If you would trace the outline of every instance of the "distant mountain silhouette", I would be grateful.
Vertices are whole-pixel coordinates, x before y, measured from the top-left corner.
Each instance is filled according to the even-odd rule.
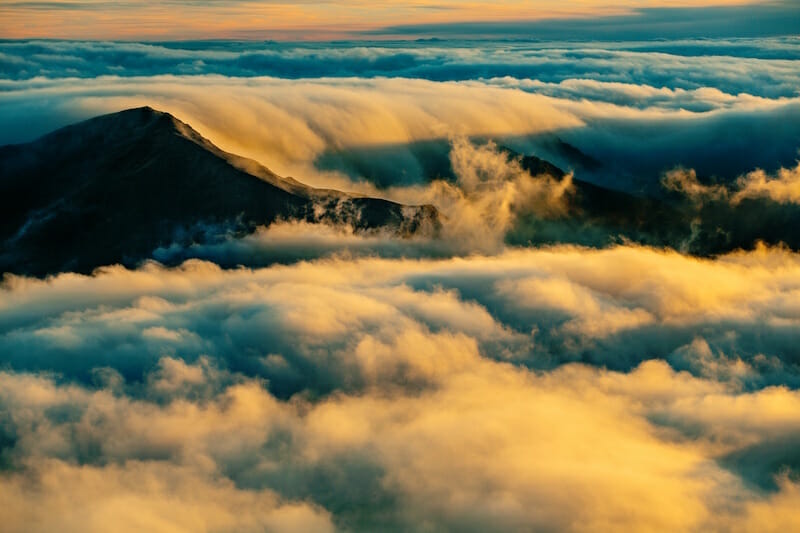
[[[566,215],[560,219],[543,220],[534,213],[521,216],[507,239],[510,243],[519,245],[563,243],[574,243],[595,246],[621,242],[632,242],[662,247],[669,247],[699,256],[710,256],[738,249],[751,249],[759,242],[775,245],[784,244],[793,249],[800,249],[800,206],[792,204],[779,204],[767,198],[748,198],[734,205],[724,199],[706,199],[700,203],[678,194],[670,193],[661,198],[644,197],[605,187],[572,177],[573,190],[565,199],[567,206]],[[521,166],[533,176],[547,175],[562,180],[567,173],[551,163],[532,155],[522,155],[508,148],[501,148],[512,157],[519,159]]]
[[[435,232],[439,223],[437,210],[431,206],[405,206],[389,201],[308,187],[290,178],[282,178],[256,162],[224,152],[170,114],[143,107],[105,115],[55,131],[31,143],[0,147],[0,271],[38,275],[64,271],[90,272],[98,266],[117,263],[132,266],[149,257],[155,249],[181,239],[201,238],[207,228],[216,226],[242,235],[278,219],[295,219],[349,224],[361,232],[381,228],[403,237],[424,231]]]

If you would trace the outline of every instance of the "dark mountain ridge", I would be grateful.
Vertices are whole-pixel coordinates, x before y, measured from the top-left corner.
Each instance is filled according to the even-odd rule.
[[[148,257],[156,248],[173,243],[177,236],[202,238],[203,228],[218,225],[241,235],[280,218],[350,224],[358,231],[385,230],[400,236],[437,231],[438,211],[432,206],[406,206],[382,199],[361,197],[337,191],[314,189],[290,178],[282,178],[256,162],[223,152],[186,124],[167,113],[144,107],[101,116],[55,131],[31,143],[0,147],[0,271],[38,275],[64,271],[89,272],[101,265],[121,263],[132,267]]]
[[[593,246],[604,246],[615,243],[632,242],[660,247],[667,247],[698,256],[712,256],[740,249],[751,249],[761,242],[770,245],[784,245],[794,250],[800,249],[800,206],[790,203],[779,203],[767,197],[747,198],[735,204],[724,198],[707,198],[700,202],[681,194],[665,190],[661,197],[638,196],[627,192],[605,187],[573,177],[572,189],[565,199],[567,204],[566,217],[544,220],[535,213],[522,214],[507,238],[509,243],[517,245],[531,245],[561,243],[572,243]],[[563,170],[549,162],[532,155],[522,155],[507,148],[503,148],[512,158],[518,158],[523,168],[533,176],[547,175],[559,180],[567,174]]]

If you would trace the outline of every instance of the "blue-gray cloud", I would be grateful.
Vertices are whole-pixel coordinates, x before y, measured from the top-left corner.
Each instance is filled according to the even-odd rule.
[[[456,81],[508,77],[554,83],[575,79],[641,84],[678,89],[713,87],[730,94],[746,93],[769,97],[797,95],[800,43],[794,38],[737,40],[685,40],[681,41],[609,43],[463,42],[332,43],[310,44],[235,42],[137,43],[50,41],[0,41],[0,77],[6,79],[93,77],[102,75],[139,76],[166,74],[245,76],[272,76],[286,78],[343,77],[396,77],[419,78],[435,81]]]

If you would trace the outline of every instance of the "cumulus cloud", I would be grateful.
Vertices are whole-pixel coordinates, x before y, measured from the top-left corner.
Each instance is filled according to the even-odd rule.
[[[780,168],[775,176],[769,176],[764,171],[759,169],[739,178],[736,182],[737,190],[732,199],[733,203],[739,203],[746,198],[760,198],[765,197],[781,204],[800,204],[800,162],[794,169]]]
[[[450,335],[430,333],[401,338],[399,344],[370,346],[372,356],[414,354],[412,365],[430,377],[435,387],[420,392],[411,382],[398,389],[373,389],[358,395],[341,394],[318,400],[277,401],[254,379],[218,388],[204,401],[178,397],[165,404],[52,382],[49,378],[3,372],[3,405],[15,440],[6,457],[16,468],[3,473],[3,487],[17,505],[4,507],[5,524],[47,529],[47,516],[61,516],[69,523],[101,530],[109,516],[129,517],[132,527],[157,525],[212,529],[325,530],[333,523],[344,529],[417,529],[424,526],[445,529],[542,529],[601,530],[611,525],[624,528],[721,529],[771,510],[784,520],[791,520],[796,486],[776,472],[777,489],[766,499],[723,464],[730,453],[757,444],[798,438],[797,394],[781,388],[749,394],[674,371],[662,362],[646,362],[627,375],[573,364],[544,376],[481,358],[474,344]],[[53,513],[33,515],[33,509],[46,509]]]
[[[757,169],[737,178],[730,187],[720,184],[704,184],[699,181],[696,172],[692,169],[678,169],[668,172],[664,177],[662,182],[665,188],[683,194],[695,202],[714,201],[729,201],[733,206],[737,206],[747,199],[767,199],[779,204],[800,204],[800,164],[793,168],[781,168],[773,175],[768,175],[763,169]]]
[[[792,253],[773,248],[729,255],[717,260],[697,260],[674,253],[625,246],[601,250],[565,247],[525,251],[507,251],[496,257],[417,259],[341,258],[254,270],[240,269],[225,271],[210,263],[191,261],[174,270],[151,265],[134,272],[111,266],[93,277],[64,274],[48,282],[8,277],[0,311],[4,332],[2,343],[6,363],[19,370],[52,369],[88,382],[93,378],[92,368],[111,366],[128,379],[138,379],[165,354],[194,362],[209,354],[224,358],[231,369],[262,375],[280,395],[311,388],[319,393],[335,389],[341,380],[356,388],[365,386],[376,373],[349,356],[367,336],[389,346],[403,329],[465,332],[478,341],[484,353],[499,360],[511,357],[519,364],[543,368],[576,359],[625,370],[650,357],[673,357],[679,366],[685,348],[701,337],[719,354],[741,360],[748,369],[741,377],[744,384],[796,383],[795,360],[789,356],[797,310],[791,300],[797,287],[797,260]],[[410,367],[398,356],[385,359],[394,372]],[[80,359],[65,356],[76,351],[83,354]],[[350,310],[346,315],[335,312],[343,306]],[[447,309],[441,315],[425,309]]]
[[[47,532],[55,529],[68,532],[102,532],[111,528],[121,532],[146,530],[167,532],[176,530],[209,531],[274,531],[278,532],[335,531],[328,512],[303,502],[284,502],[271,491],[239,490],[229,481],[209,473],[163,463],[130,461],[123,465],[96,466],[75,464],[69,460],[45,459],[26,466],[24,473],[3,475],[0,492],[6,504],[0,514],[5,530],[12,532]]]
[[[48,529],[47,516],[59,516],[67,526],[102,529],[111,511],[142,527],[245,530],[408,529],[602,530],[610,526],[629,529],[731,529],[774,512],[778,524],[794,520],[800,427],[796,346],[800,257],[782,248],[766,248],[700,260],[673,252],[627,245],[601,250],[562,246],[549,248],[507,250],[497,255],[438,259],[334,258],[261,268],[227,270],[195,259],[173,269],[150,264],[136,270],[107,266],[91,276],[64,274],[44,280],[7,276],[0,294],[0,456],[2,489],[16,505],[3,507],[2,516],[11,529]],[[509,165],[487,146],[472,156]]]

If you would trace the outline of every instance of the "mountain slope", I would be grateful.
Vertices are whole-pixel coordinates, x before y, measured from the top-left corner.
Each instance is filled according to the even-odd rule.
[[[349,223],[359,230],[383,228],[404,236],[438,225],[436,209],[430,206],[405,206],[384,200],[351,196],[337,191],[318,190],[279,176],[257,163],[221,151],[186,124],[168,114],[145,107],[102,116],[58,130],[29,144],[0,147],[0,271],[40,275],[61,271],[88,272],[101,265],[117,263],[133,265],[150,256],[153,250],[178,238],[191,239],[203,233],[204,228],[217,225],[243,233],[281,218]]]
[[[790,203],[779,203],[767,197],[749,198],[734,204],[726,198],[707,198],[700,201],[667,190],[660,198],[636,196],[626,192],[604,187],[572,177],[572,189],[565,199],[567,215],[559,219],[543,220],[533,213],[520,216],[514,229],[508,236],[508,242],[520,245],[562,243],[574,243],[593,246],[600,246],[618,242],[633,242],[662,247],[670,247],[699,256],[711,256],[739,249],[751,249],[761,242],[771,245],[785,245],[794,250],[800,249],[800,234],[795,230],[800,224],[800,206]],[[522,155],[504,147],[510,157],[518,158],[522,167],[533,176],[547,175],[560,180],[566,175],[564,171],[547,161],[531,155]]]

